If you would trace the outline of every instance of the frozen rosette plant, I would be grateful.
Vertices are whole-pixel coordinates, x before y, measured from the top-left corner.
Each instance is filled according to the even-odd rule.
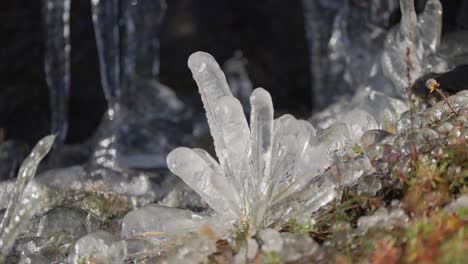
[[[211,55],[198,51],[190,57],[188,63],[199,89],[204,106],[211,134],[213,138],[217,160],[204,150],[181,147],[174,150],[167,156],[168,168],[201,196],[215,212],[215,216],[236,222],[248,223],[250,227],[256,229],[279,225],[292,218],[305,218],[307,214],[333,199],[336,180],[332,175],[326,176],[318,182],[313,180],[326,170],[337,156],[343,155],[351,145],[348,127],[344,124],[337,124],[317,135],[311,124],[303,120],[298,120],[288,114],[275,119],[271,96],[267,91],[261,88],[254,90],[250,98],[251,107],[250,124],[247,120],[240,102],[232,96],[224,75],[219,66]],[[366,167],[365,160],[357,160],[358,166]],[[345,180],[345,171],[342,178]]]
[[[326,129],[318,131],[307,121],[297,119],[287,114],[275,119],[272,98],[266,90],[259,88],[253,91],[250,97],[251,111],[249,122],[239,100],[232,96],[225,77],[218,64],[210,54],[198,52],[190,56],[188,63],[200,92],[214,144],[216,157],[201,149],[182,147],[174,149],[167,157],[168,168],[197,193],[213,210],[209,212],[197,212],[151,204],[128,213],[122,221],[122,237],[129,239],[140,239],[154,243],[159,246],[149,250],[155,252],[166,251],[167,247],[178,245],[177,241],[186,236],[211,234],[209,239],[200,239],[203,246],[197,246],[197,252],[214,252],[215,248],[214,241],[218,238],[224,238],[247,242],[249,248],[257,242],[250,238],[262,229],[269,228],[279,229],[293,219],[296,223],[312,224],[311,214],[335,199],[343,186],[354,184],[357,180],[372,168],[369,161],[365,156],[355,155],[348,159],[354,145],[353,134],[357,133],[355,127],[342,123],[335,123]],[[359,127],[359,131],[367,129]]]

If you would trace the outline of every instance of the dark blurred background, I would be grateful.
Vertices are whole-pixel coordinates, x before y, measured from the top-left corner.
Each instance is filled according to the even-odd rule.
[[[310,114],[311,104],[308,52],[303,22],[302,1],[266,0],[167,0],[168,6],[161,39],[161,69],[160,80],[182,94],[196,94],[197,90],[186,64],[188,56],[194,51],[202,50],[210,53],[221,63],[233,56],[235,50],[242,50],[248,61],[248,71],[255,87],[262,86],[270,91],[274,100],[275,108],[304,116]],[[0,9],[0,36],[2,44],[0,50],[0,128],[3,128],[6,138],[20,139],[31,144],[49,132],[49,109],[48,92],[45,81],[43,62],[43,44],[41,6],[41,0],[3,0]],[[99,78],[99,70],[91,14],[90,0],[73,0],[71,10],[71,91],[69,121],[70,125],[67,143],[77,143],[91,136],[106,109],[106,105]],[[442,1],[444,8],[444,33],[460,29],[468,29],[468,0],[446,0]],[[395,14],[391,19],[389,26],[399,21],[399,11],[395,9]],[[422,6],[424,1],[418,1],[417,6]]]

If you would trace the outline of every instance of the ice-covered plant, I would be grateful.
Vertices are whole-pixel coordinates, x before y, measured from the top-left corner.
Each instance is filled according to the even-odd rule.
[[[424,11],[418,15],[416,13],[414,0],[400,0],[400,6],[402,17],[400,24],[392,28],[387,35],[384,45],[384,50],[381,59],[382,68],[385,76],[391,80],[396,89],[403,89],[414,83],[414,81],[428,72],[443,72],[447,70],[447,59],[437,53],[440,43],[442,31],[442,5],[440,0],[428,0],[425,5]]]
[[[56,137],[51,135],[45,137],[39,141],[27,158],[23,162],[18,173],[14,189],[9,200],[7,207],[0,224],[0,263],[2,263],[10,251],[16,238],[20,232],[22,227],[26,225],[32,216],[40,210],[42,205],[46,202],[45,190],[39,185],[33,184],[32,180],[36,173],[37,168],[42,159],[47,155],[51,148]]]
[[[275,119],[272,101],[269,93],[261,88],[254,90],[250,98],[251,110],[249,125],[239,101],[232,96],[224,75],[219,66],[211,55],[198,51],[189,57],[188,64],[199,89],[206,113],[209,126],[214,142],[217,160],[204,150],[181,147],[174,150],[167,157],[168,167],[204,199],[215,212],[216,216],[229,220],[247,223],[256,229],[283,223],[291,218],[302,218],[331,200],[335,195],[337,181],[348,182],[360,175],[369,165],[366,159],[358,159],[348,164],[341,163],[336,169],[332,169],[323,174],[338,156],[343,156],[351,146],[350,131],[345,123],[336,124],[318,134],[311,124],[303,120],[298,120],[288,114]],[[344,171],[340,172],[340,165]]]

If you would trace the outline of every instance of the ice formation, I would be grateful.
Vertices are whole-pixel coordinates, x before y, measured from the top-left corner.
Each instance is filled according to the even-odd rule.
[[[402,14],[401,23],[393,28],[387,35],[384,46],[384,51],[382,55],[382,66],[385,76],[390,79],[397,90],[401,91],[405,88],[409,88],[416,79],[428,72],[440,72],[447,69],[446,61],[442,58],[438,57],[436,53],[440,43],[442,30],[442,6],[439,0],[427,0],[423,13],[417,17],[413,0],[400,0],[400,7]]]
[[[339,207],[344,187],[354,187],[358,195],[371,196],[380,195],[397,172],[409,170],[413,151],[441,153],[451,140],[466,140],[468,136],[468,94],[466,90],[448,97],[431,107],[422,106],[409,113],[407,103],[385,94],[395,88],[399,91],[425,73],[439,71],[464,61],[467,47],[449,44],[439,53],[441,10],[439,0],[428,0],[423,14],[416,18],[412,1],[401,1],[402,23],[386,33],[384,24],[397,2],[392,0],[372,2],[334,0],[322,1],[303,0],[308,9],[308,31],[312,44],[312,70],[317,91],[317,105],[325,107],[329,95],[338,91],[326,88],[344,82],[357,92],[351,97],[344,97],[311,118],[311,124],[287,114],[275,119],[270,93],[260,87],[253,91],[242,59],[236,56],[224,65],[226,77],[212,56],[201,51],[192,55],[188,63],[199,89],[216,152],[179,147],[166,156],[169,168],[200,196],[180,194],[180,188],[171,191],[187,203],[200,198],[207,203],[193,211],[170,207],[173,197],[161,198],[169,188],[153,172],[128,170],[120,167],[157,167],[161,165],[165,151],[181,143],[180,124],[187,116],[184,107],[171,90],[157,81],[159,66],[159,30],[164,11],[164,1],[114,1],[92,0],[93,16],[100,61],[102,80],[109,106],[106,123],[100,129],[93,163],[46,171],[32,179],[39,163],[51,148],[54,136],[43,138],[21,166],[16,183],[10,180],[0,183],[0,207],[6,209],[0,224],[0,263],[7,255],[21,258],[22,263],[81,262],[118,263],[157,256],[170,263],[200,263],[218,249],[220,237],[232,246],[239,236],[243,241],[231,259],[235,263],[256,260],[256,256],[276,254],[281,261],[300,261],[304,256],[321,255],[325,245],[319,245],[307,234],[277,231],[291,219],[300,224],[319,222],[319,215],[335,199]],[[66,131],[63,117],[68,84],[68,35],[69,1],[48,0],[46,17],[48,37],[46,51],[58,50],[46,60],[47,77],[53,100],[61,100],[53,115],[54,130]],[[360,217],[355,232],[364,233],[375,228],[392,228],[413,218],[402,209],[381,206],[374,214]],[[22,154],[14,152],[11,141],[0,145],[5,174],[11,174]],[[450,212],[466,207],[467,197],[463,195],[445,209]],[[163,110],[155,112],[152,104]],[[355,29],[355,23],[366,25]],[[250,122],[245,116],[250,111]]]
[[[218,228],[223,232],[233,228],[235,223],[247,223],[252,231],[272,226],[278,226],[293,218],[302,221],[308,219],[311,213],[332,200],[337,194],[337,187],[352,184],[371,168],[369,161],[364,156],[345,162],[336,160],[346,155],[354,143],[352,139],[360,137],[363,131],[370,129],[373,123],[364,122],[351,125],[339,122],[319,133],[307,122],[286,114],[274,120],[273,104],[269,93],[261,88],[255,89],[250,97],[251,111],[249,124],[239,101],[233,97],[222,71],[212,56],[202,52],[196,52],[189,57],[188,64],[197,83],[204,106],[209,126],[214,142],[217,160],[204,150],[181,147],[174,150],[166,157],[169,169],[200,195],[205,202],[214,210],[214,214],[204,215],[182,210],[152,205],[129,213],[123,220],[122,233],[123,237],[158,237],[197,230],[203,225],[208,223],[213,230]],[[151,217],[155,221],[140,221]],[[331,169],[325,172],[331,165]]]
[[[329,100],[328,96],[334,96],[329,92],[327,92],[327,87],[326,82],[330,81],[328,77],[329,71],[329,62],[324,54],[328,54],[327,49],[327,39],[330,39],[331,30],[330,26],[337,11],[342,4],[343,1],[321,1],[303,0],[304,17],[305,21],[304,22],[306,34],[308,40],[309,48],[310,76],[313,81],[311,84],[312,90],[312,102],[316,108],[321,108],[328,104]],[[320,10],[323,4],[326,8]],[[335,90],[333,93],[340,93]],[[331,3],[331,5],[326,4]]]
[[[104,264],[123,263],[127,255],[127,247],[126,242],[104,231],[98,231],[82,237],[76,242],[69,256],[70,263],[100,263]]]
[[[97,43],[102,84],[109,107],[104,121],[97,136],[98,140],[94,153],[93,158],[97,165],[110,168],[120,167],[141,168],[160,168],[165,166],[165,157],[170,149],[176,145],[184,142],[185,133],[167,133],[167,131],[180,131],[180,120],[187,118],[188,113],[182,103],[171,89],[158,81],[157,77],[159,73],[159,42],[161,27],[167,4],[163,0],[153,1],[112,1],[92,0],[93,19]]]
[[[313,91],[313,101],[315,109],[323,109],[327,104],[341,100],[350,100],[342,96],[351,96],[357,91],[369,88],[397,98],[405,98],[406,90],[420,77],[428,73],[438,73],[443,72],[463,62],[461,58],[466,58],[466,50],[463,46],[458,44],[466,33],[460,32],[441,40],[442,24],[442,6],[439,0],[430,0],[425,3],[424,11],[420,14],[416,14],[413,0],[364,1],[332,1],[328,4],[321,1],[314,1],[304,0],[305,24],[309,45],[311,76]],[[389,17],[397,6],[399,1],[402,16],[401,23],[388,30]]]
[[[70,10],[71,0],[48,0],[44,2],[43,10],[45,33],[44,40],[45,38],[45,75],[50,95],[51,117],[51,133],[58,135],[56,140],[59,145],[63,143],[67,134],[68,126],[68,107],[70,84],[70,53],[71,49],[70,42]]]
[[[310,238],[307,234],[291,233],[287,233],[285,232],[281,233],[276,230],[270,229],[266,229],[260,231],[258,235],[260,240],[263,242],[262,249],[263,252],[268,254],[273,252],[279,256],[279,260],[286,262],[293,262],[297,261],[305,256],[310,256],[316,254],[320,252],[320,248],[317,242]]]
[[[97,47],[99,51],[99,61],[101,77],[101,81],[104,91],[107,100],[110,108],[109,118],[113,120],[115,112],[118,108],[118,100],[121,95],[121,77],[120,60],[121,62],[119,45],[120,41],[119,16],[119,1],[106,1],[95,0],[91,1],[94,26]]]
[[[363,122],[368,122],[366,129],[380,129],[394,131],[396,122],[400,117],[402,113],[408,110],[408,105],[402,100],[388,96],[381,92],[376,91],[369,88],[368,88],[357,91],[356,94],[350,99],[346,98],[330,105],[323,110],[315,114],[310,118],[310,122],[318,128],[325,129],[335,122],[344,122],[353,125],[357,125]],[[358,133],[356,137],[361,137]]]
[[[16,183],[3,216],[0,225],[0,262],[3,262],[5,258],[10,252],[12,246],[19,233],[21,228],[28,223],[29,219],[43,207],[47,200],[45,192],[41,187],[32,183],[32,179],[35,175],[38,166],[41,161],[50,150],[54,142],[55,136],[47,136],[39,141],[28,157],[24,161],[18,173]]]
[[[309,48],[310,73],[312,92],[312,102],[315,109],[322,109],[332,102],[339,100],[344,95],[352,95],[360,86],[372,84],[372,88],[381,91],[388,90],[387,83],[382,78],[379,58],[382,48],[390,15],[397,5],[397,0],[371,1],[344,1],[340,0],[326,1],[303,0],[305,24]]]
[[[168,165],[170,170],[181,178],[198,193],[218,214],[232,219],[247,220],[260,229],[287,219],[300,216],[309,209],[317,207],[315,203],[302,202],[300,208],[293,208],[290,204],[295,193],[304,189],[306,184],[323,172],[333,161],[335,155],[341,155],[346,151],[349,131],[346,125],[337,125],[317,135],[315,130],[309,123],[296,119],[289,114],[274,120],[272,100],[268,92],[261,88],[255,89],[250,98],[251,106],[250,129],[239,101],[233,97],[227,84],[224,75],[215,61],[209,54],[198,52],[191,56],[188,63],[198,86],[203,101],[219,164],[205,151],[198,149],[179,148],[171,152],[168,157]],[[324,192],[331,192],[332,187]]]

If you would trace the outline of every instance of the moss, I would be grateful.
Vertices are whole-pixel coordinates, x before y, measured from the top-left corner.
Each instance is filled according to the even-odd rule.
[[[452,264],[452,263],[457,264],[467,263],[468,259],[465,252],[468,252],[468,228],[465,226],[459,229],[450,239],[442,244],[441,249],[441,263]]]
[[[355,144],[352,149],[354,153],[358,154],[362,154],[363,153],[363,149],[362,148],[359,144]]]
[[[78,261],[78,264],[87,264],[88,262],[88,258],[86,257],[80,257]]]
[[[302,223],[298,222],[296,219],[292,218],[287,221],[286,225],[282,230],[282,231],[286,231],[292,233],[309,233],[312,229],[313,226],[312,219],[309,219]]]
[[[430,216],[417,219],[408,224],[407,228],[405,246],[405,253],[403,259],[407,262],[417,262],[453,263],[450,255],[453,253],[456,255],[457,248],[449,245],[461,247],[458,243],[462,240],[461,245],[462,249],[468,245],[464,245],[468,238],[468,234],[465,230],[468,222],[461,220],[457,214],[449,214],[441,211],[434,213]],[[459,259],[463,259],[464,263],[468,262],[468,257],[463,254],[459,254],[454,258]],[[450,260],[449,262],[445,261]]]
[[[233,239],[237,248],[239,248],[246,243],[247,239],[249,235],[250,226],[250,222],[248,220],[244,220],[238,222],[234,224],[234,228],[231,231],[231,236]]]
[[[268,264],[276,264],[281,263],[280,259],[279,254],[273,251],[269,251],[263,254],[263,263]]]
[[[124,196],[110,194],[106,193],[95,192],[91,192],[86,194],[82,200],[81,199],[78,206],[83,209],[91,212],[98,216],[101,220],[106,221],[113,218],[122,216],[126,213],[131,210],[126,197]]]

